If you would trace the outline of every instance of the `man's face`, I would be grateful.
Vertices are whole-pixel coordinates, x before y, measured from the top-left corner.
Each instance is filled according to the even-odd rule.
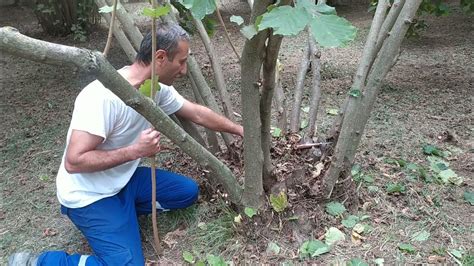
[[[189,51],[189,43],[186,41],[179,41],[177,51],[174,57],[171,61],[169,55],[165,55],[164,59],[160,64],[157,68],[159,76],[159,82],[160,82],[166,85],[172,85],[175,79],[181,77],[185,75],[187,70],[187,65],[186,63]]]

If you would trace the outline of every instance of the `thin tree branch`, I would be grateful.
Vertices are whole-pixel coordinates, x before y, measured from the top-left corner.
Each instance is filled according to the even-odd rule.
[[[230,38],[230,36],[225,24],[222,17],[218,5],[216,8],[216,14],[224,30],[225,34],[226,37],[229,43],[237,58],[239,63],[240,63],[240,57],[238,52],[237,51]]]
[[[108,35],[106,45],[103,52],[105,58],[106,57],[107,57],[111,44],[113,35],[113,30],[115,22],[116,12],[117,8],[117,4],[118,0],[114,0],[113,3],[113,9],[110,21],[110,23]]]

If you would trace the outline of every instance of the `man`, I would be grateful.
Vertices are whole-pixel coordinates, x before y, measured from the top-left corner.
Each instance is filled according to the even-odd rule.
[[[95,254],[89,256],[76,254],[70,255],[63,251],[47,251],[37,256],[27,253],[16,253],[9,258],[10,265],[144,265],[137,215],[151,214],[151,172],[149,167],[138,167],[141,158],[155,155],[159,150],[160,133],[151,127],[146,120],[96,80],[84,88],[76,99],[70,126],[67,136],[67,145],[57,177],[57,194],[62,213],[67,215],[75,225],[86,237]],[[189,35],[180,27],[173,24],[159,24],[157,33],[156,69],[162,86],[155,99],[166,114],[174,114],[216,131],[224,131],[243,137],[243,128],[207,108],[190,102],[177,93],[171,85],[175,79],[186,74],[186,63],[189,47]],[[157,169],[157,209],[168,210],[188,207],[196,201],[198,194],[198,186],[192,179],[173,173]],[[118,71],[135,89],[151,76],[151,32],[143,40],[135,61],[131,66],[124,67]]]

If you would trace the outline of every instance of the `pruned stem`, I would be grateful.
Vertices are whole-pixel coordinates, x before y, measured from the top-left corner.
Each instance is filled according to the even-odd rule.
[[[104,57],[107,57],[111,44],[113,35],[113,30],[115,22],[116,12],[117,8],[117,4],[118,0],[114,0],[113,3],[113,9],[110,21],[109,31],[108,34],[106,46],[105,46],[103,54],[104,54]]]
[[[219,7],[217,7],[216,10],[216,14],[218,18],[220,23],[222,26],[224,30],[225,35],[227,39],[239,62],[240,64],[240,58],[239,54],[236,49],[231,40],[230,37],[229,33],[224,22],[220,12]]]

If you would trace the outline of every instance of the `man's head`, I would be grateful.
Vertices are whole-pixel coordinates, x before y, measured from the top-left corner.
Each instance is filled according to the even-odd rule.
[[[186,74],[186,64],[189,48],[189,36],[186,31],[176,24],[166,23],[158,23],[156,32],[157,48],[155,55],[156,69],[160,82],[170,86],[175,79]],[[152,60],[152,44],[151,31],[144,38],[141,43],[141,45],[136,57],[136,61],[147,66],[151,64]]]

